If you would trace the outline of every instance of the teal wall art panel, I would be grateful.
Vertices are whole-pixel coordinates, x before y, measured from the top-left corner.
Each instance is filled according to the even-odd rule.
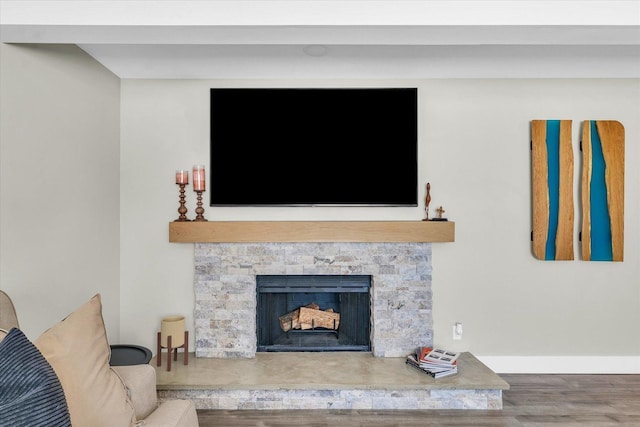
[[[588,261],[623,261],[624,255],[624,174],[625,134],[623,125],[616,121],[588,120],[582,124],[582,143],[581,141],[583,167],[581,183],[582,207],[582,230],[581,234],[582,258]]]
[[[541,260],[574,260],[573,238],[574,234],[574,195],[573,188],[574,166],[572,143],[572,120],[532,120],[531,125],[532,179],[532,248],[534,256]]]

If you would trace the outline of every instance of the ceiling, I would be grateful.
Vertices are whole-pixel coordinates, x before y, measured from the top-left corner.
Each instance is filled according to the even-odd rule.
[[[537,1],[521,0],[499,1],[421,1],[315,0],[157,1],[18,1],[0,0],[0,41],[15,43],[67,43],[76,44],[121,78],[498,78],[640,78],[640,1]]]

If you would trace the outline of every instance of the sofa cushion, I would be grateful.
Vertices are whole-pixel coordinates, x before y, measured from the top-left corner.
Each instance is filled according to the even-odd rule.
[[[70,418],[63,390],[60,382],[53,369],[40,352],[25,336],[18,328],[12,328],[0,345],[0,425],[16,427],[57,426],[63,427],[71,426]]]
[[[63,320],[46,331],[34,342],[53,368],[62,383],[73,426],[110,427],[123,427],[134,425],[135,421],[134,411],[123,383],[116,373],[111,370],[109,365],[110,349],[102,316],[101,298],[98,294]]]

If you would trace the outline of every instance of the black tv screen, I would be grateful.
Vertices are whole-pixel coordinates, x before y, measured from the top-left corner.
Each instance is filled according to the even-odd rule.
[[[418,189],[417,142],[417,88],[213,88],[210,95],[210,188],[211,206],[417,206]]]

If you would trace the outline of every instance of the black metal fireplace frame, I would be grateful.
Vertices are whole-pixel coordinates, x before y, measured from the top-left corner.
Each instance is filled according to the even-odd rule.
[[[257,306],[263,306],[264,310],[256,309],[257,352],[321,351],[371,351],[371,300],[370,293],[372,277],[365,275],[257,275],[256,280]],[[338,331],[324,330],[289,331],[289,333],[281,331],[273,325],[274,317],[268,315],[269,311],[284,315],[282,298],[277,304],[273,299],[275,294],[313,294],[324,293],[334,295],[339,305],[336,309],[341,310],[340,306],[344,307],[348,305],[355,309],[355,313],[343,313]],[[269,304],[275,304],[279,308],[271,308]],[[350,319],[349,316],[356,316],[358,320]],[[270,326],[263,325],[270,322]]]

